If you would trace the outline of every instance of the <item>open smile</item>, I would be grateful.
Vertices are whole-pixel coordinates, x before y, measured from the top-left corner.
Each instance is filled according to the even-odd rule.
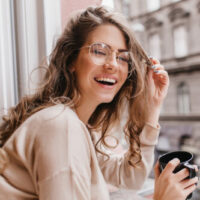
[[[113,78],[108,78],[102,77],[96,78],[98,77],[94,78],[95,81],[100,84],[107,86],[114,86],[117,82],[117,80]]]

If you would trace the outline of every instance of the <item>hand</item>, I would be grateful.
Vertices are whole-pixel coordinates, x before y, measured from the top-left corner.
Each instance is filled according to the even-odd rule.
[[[152,105],[153,106],[159,107],[161,106],[164,99],[166,97],[169,85],[169,77],[167,72],[165,71],[164,66],[161,65],[159,61],[153,58],[150,59],[153,64],[149,70],[148,73],[148,78],[149,94],[150,102]]]
[[[197,177],[190,179],[184,179],[189,175],[189,171],[185,168],[178,172],[174,174],[173,172],[176,167],[179,163],[180,162],[178,159],[174,159],[168,163],[162,172],[163,173],[160,173],[158,161],[156,164],[155,169],[155,181],[154,196],[153,200],[169,200],[173,199],[178,200],[185,200],[189,194],[193,192],[196,188],[196,187],[195,183],[199,182]]]
[[[149,111],[146,120],[146,122],[156,127],[157,126],[161,108],[164,98],[166,97],[169,85],[169,78],[168,74],[164,69],[164,68],[160,63],[158,60],[152,58],[150,59],[153,64],[149,70],[148,69],[147,81],[148,89],[147,87],[148,93],[148,103]]]

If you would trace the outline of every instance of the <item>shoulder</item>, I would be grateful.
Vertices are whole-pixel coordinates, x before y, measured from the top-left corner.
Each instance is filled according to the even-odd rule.
[[[31,123],[37,124],[37,127],[31,135],[28,133],[31,138],[35,136],[34,150],[44,152],[49,151],[54,152],[58,152],[58,149],[62,149],[64,152],[73,150],[74,149],[82,149],[86,148],[88,153],[90,151],[86,145],[88,138],[88,131],[86,127],[78,117],[76,113],[70,108],[66,106],[62,105],[57,105],[43,110],[39,112],[35,115],[36,121],[33,120]]]
[[[69,123],[67,122],[72,122],[76,121],[76,122],[80,121],[76,113],[69,107],[61,104],[57,104],[59,105],[52,106],[41,110],[29,117],[25,123],[26,124],[35,124],[35,122],[38,126],[49,125],[57,125],[55,124],[63,125]],[[64,121],[65,123],[62,122]]]
[[[57,104],[59,105],[56,105],[43,109],[39,111],[33,115],[33,118],[37,119],[39,118],[43,120],[44,121],[54,120],[59,119],[64,119],[69,118],[69,119],[73,118],[74,119],[78,119],[77,115],[76,115],[75,111],[74,111],[68,106],[61,104]]]
[[[63,135],[65,135],[75,129],[83,130],[85,129],[84,125],[80,120],[75,112],[70,107],[60,104],[53,106],[41,110],[31,116],[24,122],[20,128],[20,132],[26,132],[27,136],[32,138],[34,137],[38,138],[45,137],[50,137],[48,136],[57,137]]]
[[[87,135],[87,130],[84,124],[80,120],[77,115],[72,109],[67,106],[63,105],[56,105],[42,110],[38,112],[29,118],[27,122],[23,125],[26,130],[27,138],[28,136],[29,140],[34,138],[36,147],[42,147],[40,146],[46,147],[47,144],[51,146],[55,146],[59,147],[63,143],[70,143],[77,140],[77,138],[82,138],[80,139],[85,140],[85,135]]]

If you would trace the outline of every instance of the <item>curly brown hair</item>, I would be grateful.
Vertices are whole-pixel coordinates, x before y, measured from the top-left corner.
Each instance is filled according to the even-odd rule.
[[[40,110],[53,105],[57,102],[71,106],[76,106],[79,101],[79,93],[74,74],[70,69],[73,63],[77,58],[80,49],[86,40],[89,33],[102,24],[110,24],[114,25],[120,29],[125,37],[127,48],[133,53],[135,70],[131,73],[118,93],[110,103],[103,103],[98,106],[90,118],[88,123],[91,131],[95,129],[101,132],[101,136],[96,144],[96,150],[102,153],[97,147],[99,142],[108,147],[109,145],[106,143],[105,138],[110,128],[121,118],[121,112],[124,102],[127,103],[129,116],[124,127],[124,133],[129,142],[129,154],[128,158],[130,165],[134,166],[138,162],[141,160],[140,145],[139,135],[145,123],[146,113],[148,109],[147,104],[148,93],[146,83],[147,66],[151,64],[150,61],[142,48],[136,40],[124,17],[117,13],[108,10],[101,6],[99,7],[90,7],[85,10],[78,13],[71,18],[61,36],[58,40],[51,54],[47,72],[44,78],[45,83],[35,94],[23,97],[17,105],[9,109],[8,115],[3,116],[3,122],[0,127],[0,146],[3,146],[8,139],[13,133],[27,118]]]

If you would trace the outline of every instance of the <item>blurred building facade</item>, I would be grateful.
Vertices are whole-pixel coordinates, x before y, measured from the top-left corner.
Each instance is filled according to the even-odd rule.
[[[183,142],[185,142],[184,148],[192,151],[196,151],[196,147],[200,148],[200,0],[115,0],[115,8],[126,15],[138,39],[148,54],[154,56],[159,59],[169,73],[170,79],[170,85],[168,95],[164,103],[160,120],[161,128],[161,136],[162,140],[160,146],[165,146],[171,148],[168,150],[178,149]]]

